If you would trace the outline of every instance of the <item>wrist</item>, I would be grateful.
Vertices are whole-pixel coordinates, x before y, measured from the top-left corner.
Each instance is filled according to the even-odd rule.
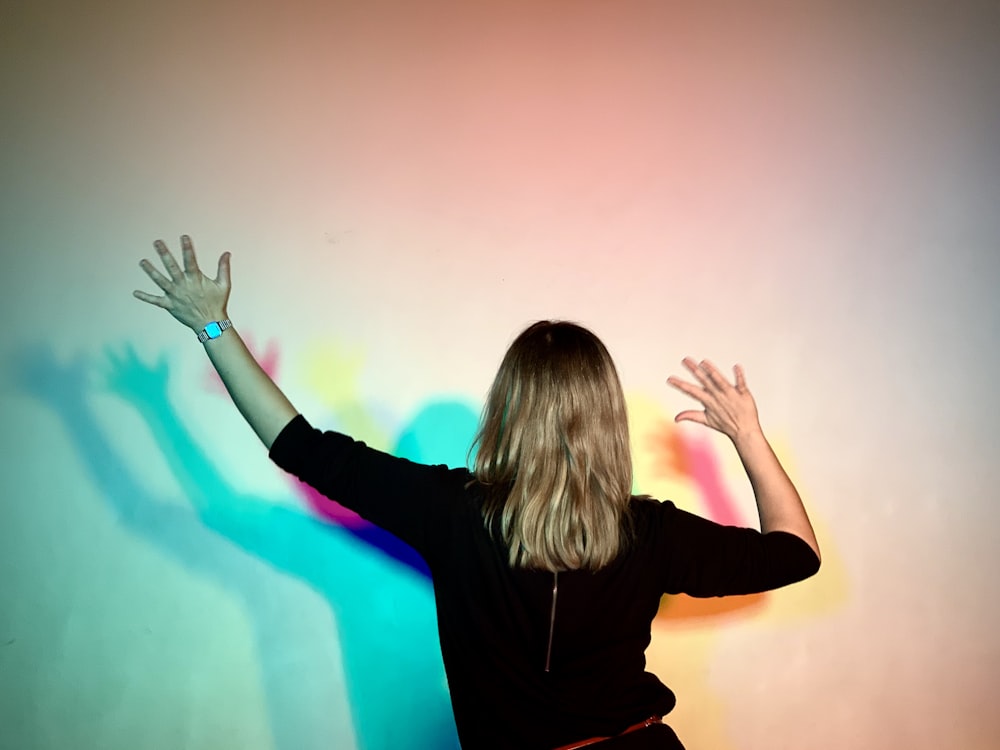
[[[198,339],[203,344],[220,337],[227,330],[233,327],[231,320],[223,313],[220,317],[206,321],[201,329],[194,329]]]
[[[730,436],[732,441],[738,452],[749,451],[753,450],[762,446],[767,446],[768,444],[761,427],[758,423],[754,427],[738,431],[734,435]]]
[[[200,332],[208,323],[220,321],[229,318],[227,309],[216,310],[199,311],[188,318],[192,321],[189,326],[195,333]]]

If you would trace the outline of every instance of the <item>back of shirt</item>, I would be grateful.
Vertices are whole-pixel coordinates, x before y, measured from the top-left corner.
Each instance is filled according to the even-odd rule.
[[[464,748],[512,748],[546,750],[588,737],[613,735],[650,716],[667,714],[675,704],[674,694],[645,668],[645,651],[661,596],[665,593],[716,596],[763,591],[803,579],[818,569],[818,558],[804,541],[782,531],[763,535],[754,530],[722,526],[676,508],[672,503],[634,498],[628,511],[629,542],[617,559],[600,571],[542,571],[510,568],[506,547],[483,526],[481,488],[467,470],[417,464],[384,454],[338,433],[314,431],[300,415],[287,426],[270,449],[272,460],[307,483],[412,545],[427,560],[434,582],[441,647],[460,739]]]

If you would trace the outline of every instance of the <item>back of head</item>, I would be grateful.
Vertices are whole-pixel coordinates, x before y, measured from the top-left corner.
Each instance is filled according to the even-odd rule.
[[[508,349],[490,391],[477,437],[476,478],[488,487],[484,521],[491,531],[498,531],[509,547],[511,565],[554,570],[601,568],[617,555],[623,542],[622,517],[631,495],[632,473],[626,410],[620,382],[613,361],[601,341],[587,329],[569,322],[539,321],[522,332]]]

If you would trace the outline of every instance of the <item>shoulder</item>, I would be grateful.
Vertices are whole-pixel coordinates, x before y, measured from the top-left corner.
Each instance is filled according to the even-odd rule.
[[[640,528],[646,528],[673,524],[678,522],[683,524],[686,516],[693,516],[681,510],[670,500],[660,500],[647,496],[633,496],[627,510],[627,519]]]
[[[678,507],[675,503],[669,500],[658,500],[647,496],[634,497],[630,504],[626,523],[631,537],[640,547],[645,546],[658,550],[658,554],[678,555],[692,548],[702,551],[730,543],[735,538],[750,533],[757,533],[750,530],[723,525]]]
[[[670,545],[678,533],[677,518],[681,512],[672,501],[655,499],[649,496],[633,496],[627,508],[623,523],[623,529],[628,540],[627,545],[633,553],[647,554],[656,550],[661,550]]]

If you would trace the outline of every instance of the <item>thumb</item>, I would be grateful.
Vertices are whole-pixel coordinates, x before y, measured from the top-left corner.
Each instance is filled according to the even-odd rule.
[[[696,410],[688,410],[677,414],[674,419],[675,422],[690,421],[700,424],[705,425],[707,424],[705,412]]]
[[[219,259],[217,275],[215,281],[228,290],[231,285],[231,253],[227,251],[221,255]]]

